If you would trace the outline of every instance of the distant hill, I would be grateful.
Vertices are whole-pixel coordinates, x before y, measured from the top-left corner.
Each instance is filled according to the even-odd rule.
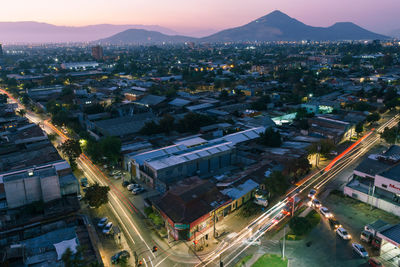
[[[150,31],[139,29],[130,29],[119,33],[107,38],[99,40],[95,42],[107,44],[154,44],[167,43],[172,44],[181,43],[189,41],[195,41],[197,38],[178,35],[168,35],[158,32],[154,31]]]
[[[328,41],[341,40],[354,40],[387,39],[388,37],[383,35],[377,34],[364,29],[350,22],[343,22],[337,23],[329,27],[315,27],[307,25],[279,11],[275,11],[271,13],[242,26],[221,31],[209,36],[202,38],[201,41],[208,42],[231,42],[254,41],[287,41],[310,40]]]
[[[60,26],[45,23],[33,22],[0,22],[0,43],[54,43],[77,42],[87,42],[100,39],[120,32],[131,28],[150,30],[172,35],[177,34],[175,31],[156,25],[123,25],[101,24],[78,27]]]

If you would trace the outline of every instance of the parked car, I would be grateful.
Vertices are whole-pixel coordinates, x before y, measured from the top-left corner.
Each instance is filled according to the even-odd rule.
[[[369,243],[371,242],[373,237],[373,233],[365,230],[364,229],[361,233],[360,237],[361,241],[363,241]]]
[[[103,228],[106,224],[108,220],[108,218],[106,217],[104,217],[100,219],[97,225],[98,227]]]
[[[337,235],[338,235],[344,240],[350,240],[351,238],[351,236],[344,228],[340,227],[339,228],[338,227],[336,231]]]
[[[311,189],[308,195],[308,198],[312,198],[311,199],[315,198],[315,196],[317,192],[315,189]]]
[[[122,184],[123,187],[127,187],[130,183],[129,181],[123,181]]]
[[[359,255],[363,258],[368,257],[368,253],[362,245],[357,243],[352,243],[352,249]]]
[[[124,259],[130,258],[130,253],[128,251],[124,250],[122,251],[121,251],[117,253],[111,257],[111,262],[112,264],[116,264],[120,262],[123,258]]]
[[[103,232],[105,234],[109,234],[111,231],[113,224],[112,222],[108,222],[103,229],[102,233]]]
[[[329,208],[324,207],[320,207],[320,209],[319,209],[321,213],[325,218],[329,218],[333,217],[329,210],[327,209]]]
[[[382,263],[377,260],[373,258],[371,258],[368,260],[368,264],[369,266],[378,267],[384,267]]]
[[[127,187],[128,190],[130,191],[136,188],[139,188],[141,186],[138,184],[129,184]]]
[[[136,195],[141,193],[141,192],[145,191],[145,189],[141,187],[137,187],[132,190],[132,194]]]
[[[312,207],[320,208],[321,206],[321,204],[319,200],[315,198],[314,198],[311,203]]]
[[[329,222],[332,228],[336,230],[337,228],[342,227],[342,226],[339,221],[338,221],[334,218],[329,218]]]

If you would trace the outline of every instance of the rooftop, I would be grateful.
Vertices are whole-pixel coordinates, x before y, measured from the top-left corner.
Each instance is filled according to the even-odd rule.
[[[161,197],[155,201],[155,205],[175,223],[184,223],[189,224],[201,217],[209,213],[213,210],[230,201],[230,198],[220,193],[214,184],[209,181],[203,180],[197,177],[192,177],[179,182]]]

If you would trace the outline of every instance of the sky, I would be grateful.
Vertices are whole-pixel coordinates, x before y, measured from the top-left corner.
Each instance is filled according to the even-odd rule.
[[[79,26],[106,23],[115,24],[129,24],[160,25],[174,30],[181,33],[185,33],[218,30],[242,25],[267,14],[275,10],[279,10],[309,25],[316,26],[329,26],[338,21],[351,21],[369,30],[385,34],[400,27],[400,19],[398,13],[400,9],[400,0],[11,0],[13,1],[3,0],[0,9],[0,21],[35,21],[67,26]]]

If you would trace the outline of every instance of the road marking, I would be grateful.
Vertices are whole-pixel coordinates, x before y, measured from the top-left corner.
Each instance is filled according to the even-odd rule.
[[[155,267],[157,267],[159,265],[171,255],[172,254],[169,254],[165,257],[154,266]]]

